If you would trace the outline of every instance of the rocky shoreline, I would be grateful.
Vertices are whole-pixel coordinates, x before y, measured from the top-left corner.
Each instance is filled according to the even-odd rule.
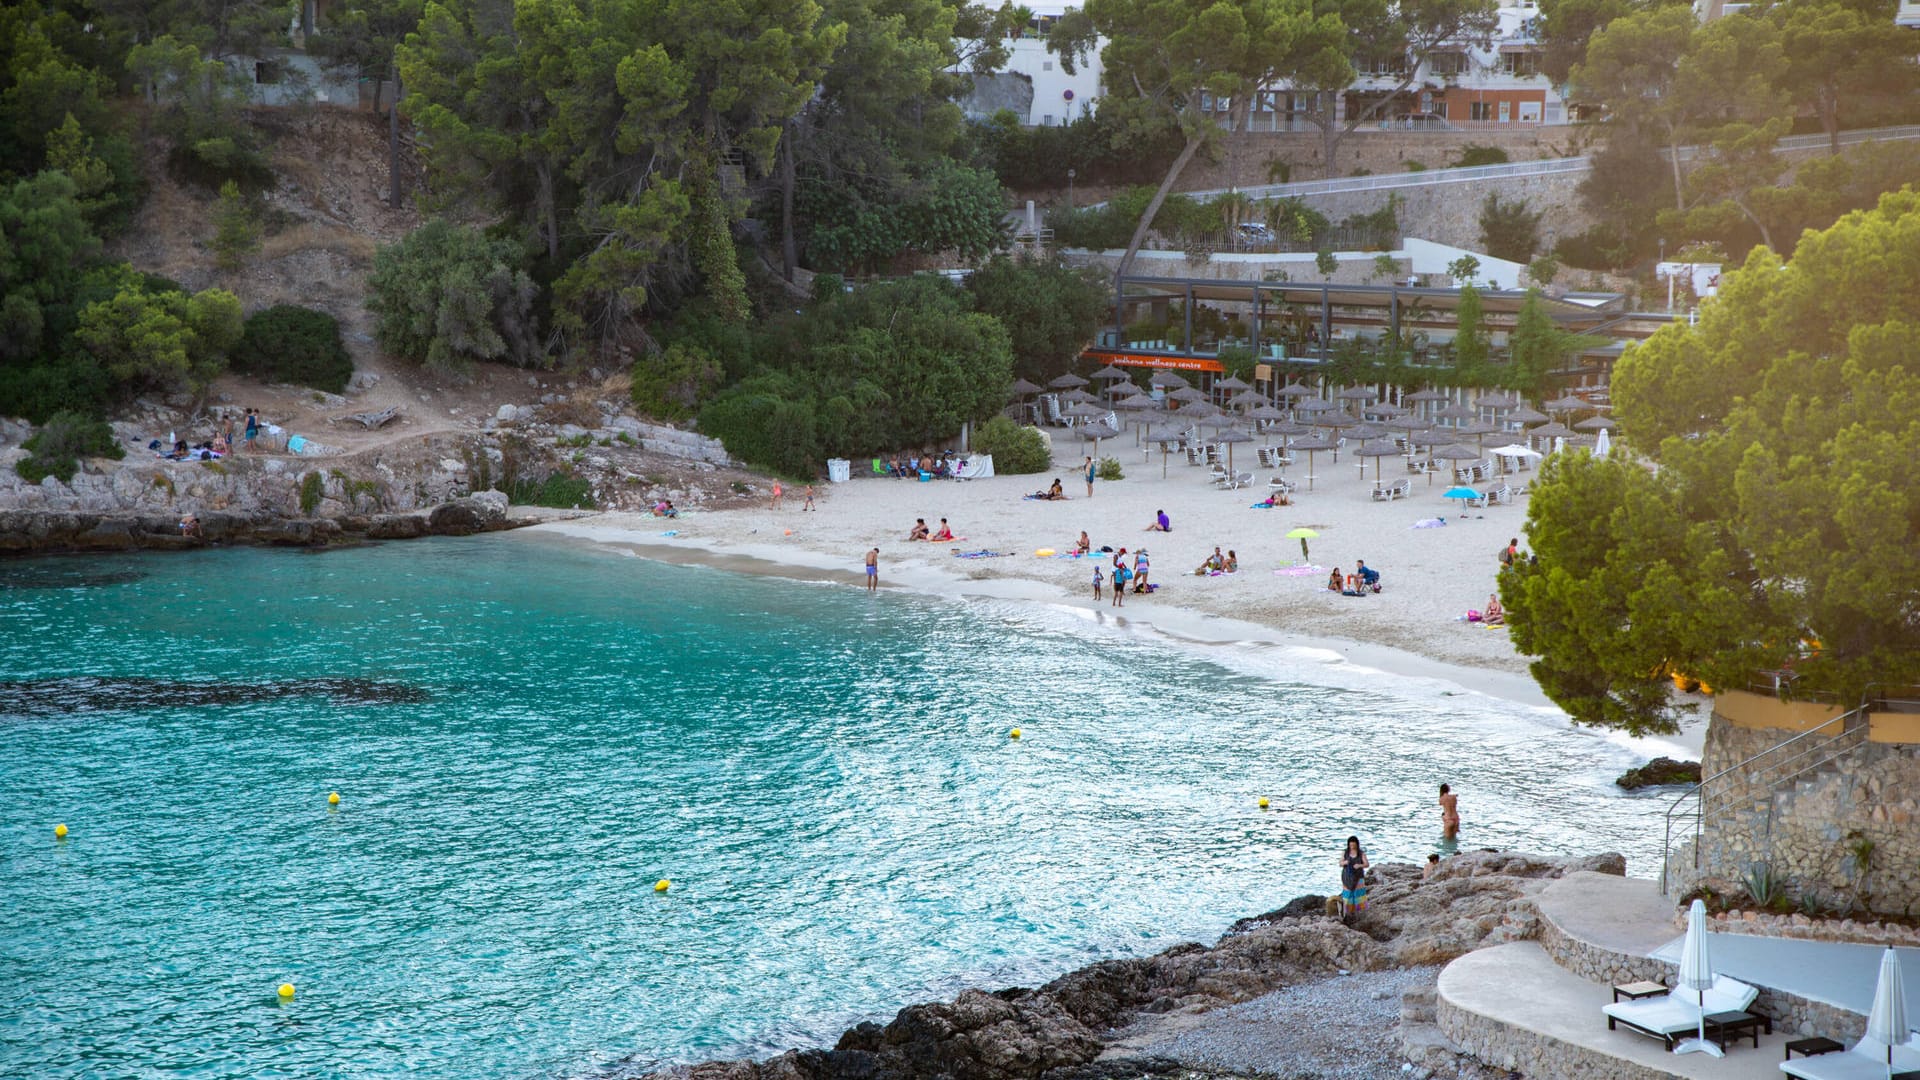
[[[248,511],[208,511],[196,514],[197,532],[184,528],[181,515],[133,512],[25,509],[0,510],[0,554],[42,554],[191,549],[231,545],[320,546],[378,540],[409,539],[436,535],[459,536],[518,527],[533,521],[510,519],[506,495],[488,490],[416,511],[380,514],[347,514],[336,517],[294,517],[263,509]]]
[[[1434,977],[1439,965],[1475,949],[1536,936],[1541,922],[1531,897],[1548,881],[1578,870],[1624,875],[1624,859],[1616,853],[1568,860],[1486,850],[1454,856],[1427,879],[1413,863],[1378,864],[1372,876],[1371,905],[1350,923],[1325,915],[1325,897],[1302,896],[1281,909],[1237,922],[1211,947],[1185,943],[1150,957],[1094,963],[1035,989],[967,990],[950,1001],[908,1006],[886,1025],[868,1022],[847,1030],[831,1049],[792,1050],[764,1061],[715,1061],[657,1071],[614,1068],[611,1074],[661,1080],[1118,1080],[1136,1077],[1221,1077],[1276,1074],[1272,1063],[1285,1061],[1288,1075],[1335,1078],[1402,1075],[1484,1078],[1507,1075],[1455,1054],[1431,1025]],[[1357,999],[1344,987],[1361,973],[1401,973]],[[1353,1008],[1357,1001],[1387,1001],[1397,989],[1399,1007]]]

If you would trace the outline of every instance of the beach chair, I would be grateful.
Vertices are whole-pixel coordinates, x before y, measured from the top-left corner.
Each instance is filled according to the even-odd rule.
[[[1388,501],[1391,499],[1390,486],[1382,482],[1376,481],[1371,492],[1371,498],[1375,501]]]
[[[1277,475],[1270,478],[1268,485],[1270,493],[1277,494],[1290,494],[1293,490],[1293,484],[1283,477]]]
[[[1891,1054],[1886,1044],[1866,1037],[1844,1051],[1833,1052],[1778,1063],[1782,1072],[1799,1080],[1884,1080],[1890,1073],[1896,1075],[1920,1069],[1920,1035],[1914,1035],[1908,1042],[1891,1047]]]
[[[1262,467],[1270,469],[1278,467],[1277,463],[1278,451],[1271,447],[1260,447],[1258,451],[1258,458]]]
[[[1197,466],[1203,463],[1199,447],[1184,444],[1182,448],[1187,458],[1187,463],[1191,466]]]
[[[1389,500],[1408,497],[1412,494],[1412,488],[1410,480],[1403,478],[1392,482],[1389,486]]]
[[[1233,475],[1228,486],[1229,490],[1241,489],[1252,486],[1255,478],[1253,472],[1238,472]]]
[[[1726,976],[1716,976],[1713,986],[1702,997],[1691,991],[1674,990],[1663,996],[1615,1003],[1603,1006],[1609,1030],[1617,1030],[1616,1025],[1624,1025],[1631,1030],[1662,1040],[1670,1051],[1679,1039],[1695,1033],[1699,1028],[1703,1005],[1706,1014],[1747,1011],[1758,995],[1758,988]]]
[[[1210,482],[1216,487],[1224,488],[1232,477],[1223,467],[1215,466],[1210,473]]]

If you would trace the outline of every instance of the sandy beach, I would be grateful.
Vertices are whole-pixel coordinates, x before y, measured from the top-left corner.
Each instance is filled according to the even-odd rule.
[[[1083,529],[1095,548],[1148,550],[1156,593],[1128,597],[1124,609],[1101,602],[1102,612],[1161,623],[1179,612],[1236,619],[1293,635],[1382,646],[1451,665],[1524,675],[1525,665],[1503,631],[1457,620],[1470,608],[1483,608],[1494,587],[1498,553],[1513,536],[1524,542],[1525,502],[1466,511],[1440,496],[1446,479],[1415,477],[1413,497],[1385,503],[1370,499],[1375,469],[1319,455],[1316,486],[1285,508],[1250,509],[1267,495],[1265,473],[1250,490],[1216,491],[1205,470],[1179,462],[1143,464],[1141,449],[1111,446],[1127,471],[1125,480],[1097,482],[1089,499],[1074,443],[1058,447],[1053,473],[929,482],[858,476],[849,483],[818,486],[817,512],[802,511],[804,487],[788,486],[782,508],[690,513],[673,520],[613,513],[544,527],[578,535],[674,548],[683,559],[695,551],[751,557],[858,579],[866,550],[879,547],[882,585],[948,590],[957,582],[1028,582],[1048,587],[1036,595],[1093,606],[1090,584],[1095,564],[1110,569],[1110,559],[1038,557],[1037,550],[1070,551]],[[1358,558],[1382,574],[1382,592],[1351,598],[1325,589],[1331,568],[1351,572]],[[1201,578],[1192,573],[1216,548],[1238,552],[1239,573]],[[929,543],[904,540],[916,518],[925,518],[936,531],[943,516],[959,540]],[[1070,498],[1065,502],[1023,499],[1057,477]],[[1284,535],[1299,526],[1318,532],[1303,563],[1300,542]],[[1161,509],[1171,518],[1171,533],[1145,532]],[[1002,557],[956,558],[954,552],[1003,552]],[[1444,528],[1415,528],[1416,521],[1443,518]]]

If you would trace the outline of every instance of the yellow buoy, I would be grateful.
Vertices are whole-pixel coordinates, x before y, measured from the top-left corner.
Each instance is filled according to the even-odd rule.
[[[338,805],[342,801],[338,792],[331,792],[328,797],[328,801],[330,805]]]
[[[1022,734],[1022,729],[1016,727],[1012,729],[1011,728],[1010,737],[1014,739],[1019,739]]]
[[[1258,806],[1262,809],[1268,809],[1270,804],[1269,798],[1263,796],[1258,799]]]
[[[291,982],[281,984],[278,988],[278,996],[283,999],[291,999],[295,994],[295,987]]]
[[[667,879],[660,879],[654,886],[655,891],[659,893],[663,893],[668,891],[670,887],[670,881]]]
[[[55,825],[54,833],[57,838],[64,839],[68,834],[68,827],[63,823]]]
[[[1039,548],[1034,553],[1036,557],[1050,557],[1056,554],[1055,549],[1049,548]]]

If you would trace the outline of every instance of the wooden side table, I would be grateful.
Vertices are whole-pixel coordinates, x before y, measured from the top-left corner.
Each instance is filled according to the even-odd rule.
[[[1663,984],[1651,981],[1638,981],[1612,987],[1613,1001],[1617,1003],[1622,1000],[1636,1000],[1666,994],[1670,989]]]
[[[1744,1035],[1752,1037],[1753,1045],[1757,1050],[1762,1027],[1769,1036],[1771,1032],[1771,1019],[1765,1015],[1744,1011],[1730,1011],[1705,1015],[1704,1023],[1707,1036],[1725,1049],[1728,1041],[1736,1041]]]
[[[1785,1044],[1785,1057],[1789,1061],[1794,1053],[1799,1053],[1804,1057],[1815,1056],[1844,1050],[1844,1044],[1829,1038],[1816,1036],[1790,1041]]]

